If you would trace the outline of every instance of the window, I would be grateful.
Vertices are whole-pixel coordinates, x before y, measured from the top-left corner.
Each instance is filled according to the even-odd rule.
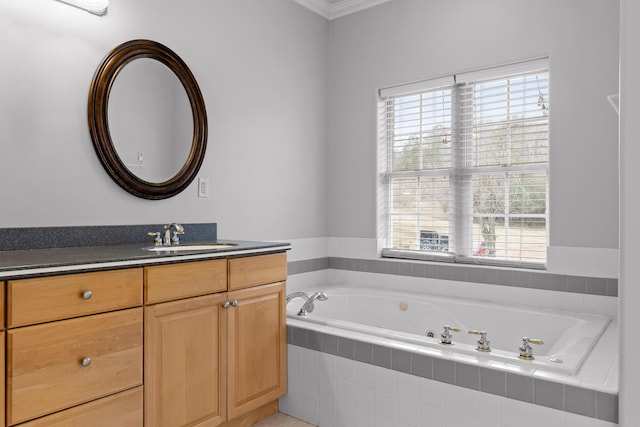
[[[536,60],[381,90],[379,167],[381,174],[380,196],[381,222],[380,236],[383,242],[383,256],[533,267],[544,267],[548,240],[549,82],[547,60]]]

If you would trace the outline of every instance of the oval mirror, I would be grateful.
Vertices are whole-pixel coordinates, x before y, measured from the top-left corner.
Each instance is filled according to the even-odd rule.
[[[164,199],[180,193],[193,181],[203,161],[207,143],[207,116],[203,98],[196,80],[184,62],[172,51],[162,44],[147,40],[133,40],[120,45],[110,52],[97,69],[90,88],[88,109],[89,127],[94,147],[107,173],[125,190],[139,197],[150,199]]]

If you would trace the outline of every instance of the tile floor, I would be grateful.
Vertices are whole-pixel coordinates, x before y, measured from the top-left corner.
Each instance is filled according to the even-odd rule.
[[[277,413],[265,419],[260,421],[251,427],[315,427],[313,425],[300,420],[281,413]]]

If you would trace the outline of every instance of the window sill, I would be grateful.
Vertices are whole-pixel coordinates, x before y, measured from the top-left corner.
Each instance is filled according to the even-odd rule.
[[[469,264],[484,266],[546,270],[546,263],[525,261],[512,261],[487,257],[473,257],[457,255],[452,253],[444,252],[443,253],[424,251],[412,250],[405,250],[389,248],[383,248],[381,254],[382,258],[391,258],[412,260],[438,262]]]

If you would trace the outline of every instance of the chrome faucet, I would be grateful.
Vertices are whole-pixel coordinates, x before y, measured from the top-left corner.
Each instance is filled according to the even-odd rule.
[[[545,343],[539,339],[531,339],[527,337],[522,337],[522,344],[519,348],[519,358],[526,360],[534,360],[533,352],[533,348],[528,344],[532,344],[541,345]]]
[[[467,332],[470,334],[480,335],[480,339],[477,341],[477,345],[476,350],[482,352],[491,352],[490,342],[487,338],[487,333],[486,331],[476,330],[471,330]]]
[[[164,226],[164,237],[162,242],[164,246],[175,245],[179,245],[179,240],[178,235],[184,235],[184,230],[183,226],[177,223],[172,223]],[[175,230],[173,233],[173,237],[171,237],[171,228],[174,226]]]
[[[287,295],[286,300],[287,304],[293,299],[298,297],[303,298],[305,302],[297,314],[298,316],[307,317],[314,309],[314,301],[324,301],[328,299],[328,295],[323,291],[319,291],[310,296],[304,292],[295,292]]]

